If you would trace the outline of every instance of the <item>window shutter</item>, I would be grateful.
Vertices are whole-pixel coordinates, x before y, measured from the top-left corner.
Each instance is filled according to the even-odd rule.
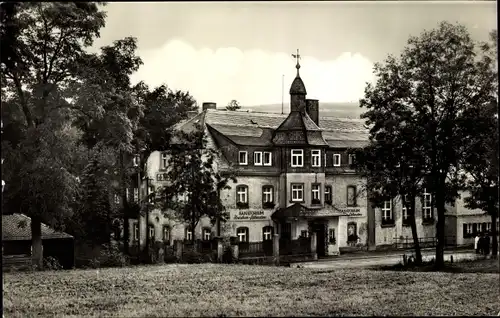
[[[467,224],[464,223],[463,226],[463,236],[465,239],[468,235],[467,234]]]

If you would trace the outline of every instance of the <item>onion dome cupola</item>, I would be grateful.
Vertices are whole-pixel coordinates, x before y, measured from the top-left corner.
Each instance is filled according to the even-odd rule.
[[[328,146],[322,135],[321,130],[308,114],[306,110],[306,91],[305,86],[300,76],[299,72],[300,66],[299,62],[300,56],[297,49],[297,54],[292,54],[293,57],[297,59],[296,70],[297,68],[297,74],[290,88],[290,95],[291,99],[290,108],[290,114],[274,132],[272,141],[274,145],[279,146],[304,145],[324,146],[324,147]]]

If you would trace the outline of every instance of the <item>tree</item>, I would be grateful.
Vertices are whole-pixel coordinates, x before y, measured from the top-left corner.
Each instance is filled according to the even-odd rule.
[[[15,129],[18,139],[9,144],[14,150],[6,160],[14,168],[7,181],[10,185],[8,199],[12,205],[11,209],[20,211],[31,217],[32,244],[34,261],[41,269],[43,257],[41,235],[41,223],[57,224],[69,209],[69,202],[76,188],[72,168],[68,159],[62,156],[70,152],[73,140],[63,138],[66,133],[71,135],[71,130],[66,125],[69,115],[67,111],[70,107],[65,89],[78,78],[76,69],[85,53],[85,48],[91,45],[94,38],[99,36],[99,29],[104,26],[105,13],[99,10],[100,3],[53,3],[49,2],[29,3],[4,2],[0,5],[2,25],[0,31],[2,45],[1,64],[2,101],[10,104],[11,124]],[[50,181],[54,183],[51,187],[47,187]]]
[[[405,117],[398,114],[398,110],[402,109],[410,113],[412,119],[411,130],[396,129],[394,133],[400,133],[404,141],[410,144],[417,141],[423,158],[418,162],[423,162],[422,166],[427,175],[423,181],[432,196],[432,207],[437,210],[436,234],[437,238],[436,255],[436,268],[440,268],[444,265],[445,221],[446,202],[453,205],[458,194],[458,182],[457,165],[465,150],[461,145],[468,137],[466,130],[460,128],[464,121],[464,114],[467,109],[483,106],[489,102],[496,91],[495,76],[491,70],[491,65],[487,65],[477,52],[475,44],[464,26],[442,22],[437,28],[424,32],[418,37],[410,37],[406,47],[398,59],[392,57],[386,65],[378,65],[376,69],[383,80],[378,82],[375,86],[368,85],[365,91],[365,100],[361,106],[375,112],[372,116],[372,123],[382,130],[385,124],[391,120],[389,114],[394,113],[396,122],[400,121],[402,127],[406,126]]]
[[[215,150],[207,147],[207,140],[203,129],[198,125],[194,131],[188,134],[179,131],[181,143],[171,150],[171,154],[167,176],[170,184],[159,190],[159,199],[165,208],[173,210],[180,219],[189,225],[193,233],[191,241],[195,242],[195,234],[194,230],[202,217],[208,217],[214,225],[218,221],[226,222],[228,215],[220,199],[220,191],[224,189],[230,189],[229,180],[236,181],[233,175],[224,176],[218,171],[216,161],[219,155]]]
[[[231,100],[226,107],[227,110],[230,111],[235,111],[239,109],[241,109],[241,107],[237,101],[235,100]]]
[[[490,105],[470,109],[466,114],[470,120],[464,121],[464,128],[470,138],[464,142],[464,147],[468,151],[464,151],[464,156],[460,163],[461,170],[465,185],[464,188],[470,195],[464,199],[466,207],[473,209],[480,209],[491,215],[492,227],[491,233],[492,237],[492,254],[496,259],[498,251],[498,234],[496,230],[499,204],[499,199],[498,195],[499,187],[499,173],[498,106],[498,98],[492,98]],[[492,71],[497,73],[497,32],[495,30],[490,33],[490,43],[484,43],[481,48],[484,53],[485,63],[493,66]]]

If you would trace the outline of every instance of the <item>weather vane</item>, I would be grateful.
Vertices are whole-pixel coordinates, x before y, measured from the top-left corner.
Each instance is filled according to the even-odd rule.
[[[301,57],[299,53],[299,49],[297,49],[297,54],[292,54],[292,57],[296,58],[297,62],[296,66],[297,70],[297,74],[298,74],[300,67],[299,61]]]

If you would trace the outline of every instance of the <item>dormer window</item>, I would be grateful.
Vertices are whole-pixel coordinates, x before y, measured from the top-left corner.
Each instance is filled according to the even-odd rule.
[[[320,167],[321,165],[321,151],[319,150],[313,150],[312,149],[311,154],[312,164],[311,162],[312,167]]]
[[[254,152],[254,165],[257,166],[261,166],[262,164],[262,152]]]
[[[239,151],[239,165],[247,165],[248,163],[248,155],[247,151]]]
[[[303,150],[299,149],[293,149],[295,150],[291,150],[291,167],[303,167]]]
[[[271,166],[272,164],[272,152],[264,152],[263,155],[263,165],[266,166]]]

